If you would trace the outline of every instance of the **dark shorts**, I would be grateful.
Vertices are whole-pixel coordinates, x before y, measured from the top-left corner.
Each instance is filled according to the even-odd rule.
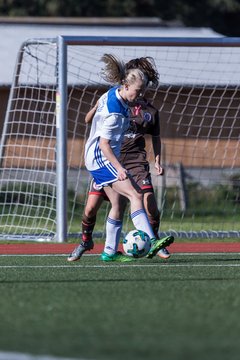
[[[123,166],[130,174],[133,179],[141,190],[142,193],[149,192],[153,192],[153,188],[150,170],[149,163],[145,160],[143,158],[139,159],[138,155],[132,154],[127,155],[127,153],[125,156],[121,156],[120,160]]]

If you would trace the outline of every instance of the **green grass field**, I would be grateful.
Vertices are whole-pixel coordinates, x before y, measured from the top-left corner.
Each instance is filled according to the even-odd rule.
[[[166,262],[156,258],[149,260],[144,258],[128,264],[102,263],[97,255],[85,256],[77,263],[68,263],[65,256],[0,256],[0,313],[1,325],[0,350],[32,354],[57,356],[72,359],[138,360],[145,359],[184,360],[189,359],[200,360],[238,360],[240,348],[239,342],[240,326],[239,318],[240,300],[240,254],[236,253],[216,254],[175,254]]]

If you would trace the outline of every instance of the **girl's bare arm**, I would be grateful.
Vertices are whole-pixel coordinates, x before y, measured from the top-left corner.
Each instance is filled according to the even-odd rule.
[[[85,119],[85,123],[88,124],[86,123],[91,123],[97,109],[98,104],[98,100],[97,102],[91,110],[90,108],[90,111],[86,114]]]

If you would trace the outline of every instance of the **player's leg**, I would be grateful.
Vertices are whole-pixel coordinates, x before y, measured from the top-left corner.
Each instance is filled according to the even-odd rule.
[[[156,239],[159,239],[159,233],[158,235],[160,223],[160,214],[154,192],[149,165],[147,161],[139,162],[133,161],[126,156],[125,157],[125,164],[126,168],[130,171],[133,180],[141,190],[143,194],[144,207],[149,220],[149,222],[153,230]],[[166,247],[159,250],[158,254],[161,258],[166,259],[170,257],[170,254]]]
[[[106,223],[106,238],[103,252],[101,255],[101,259],[108,262],[113,261],[125,262],[134,260],[132,258],[125,256],[120,252],[118,250],[119,243],[121,235],[122,226],[123,218],[123,212],[124,210],[123,203],[125,203],[125,199],[120,194],[113,190],[112,186],[108,186],[104,188],[107,195],[112,206],[108,215]]]
[[[85,251],[93,250],[94,244],[92,239],[92,235],[96,222],[96,216],[99,209],[104,199],[108,200],[104,191],[104,190],[96,187],[94,182],[92,181],[90,185],[90,188],[86,205],[85,206],[83,215],[82,220],[82,240],[80,244],[76,247],[74,249],[67,259],[69,261],[74,261],[79,260]]]
[[[109,201],[105,192],[103,188],[97,190],[93,190],[92,187],[89,192],[87,202],[85,206],[83,215],[82,220],[82,240],[83,242],[87,242],[92,240],[92,235],[96,222],[96,216],[98,211],[104,200]]]
[[[147,191],[143,193],[144,205],[148,218],[153,230],[155,237],[157,237],[159,236],[158,231],[159,231],[160,219],[160,213],[158,209],[154,193],[152,192],[154,191]]]
[[[147,218],[147,216],[143,206],[143,201],[142,194],[136,191],[136,190],[133,186],[131,180],[127,179],[123,181],[118,181],[112,184],[112,188],[118,193],[126,197],[130,202],[130,207],[131,217],[134,225],[136,229],[141,230],[145,232],[149,235],[150,238],[154,238],[154,234]]]
[[[144,201],[144,205],[148,218],[153,230],[155,237],[159,239],[159,235],[160,219],[160,212],[159,212],[155,196],[153,189],[151,191],[147,190],[148,191],[144,191],[143,197]],[[166,248],[161,248],[157,254],[157,255],[163,259],[168,259],[171,255],[168,249]]]
[[[130,202],[131,212],[131,218],[136,229],[141,230],[148,234],[151,240],[152,245],[150,250],[147,256],[148,258],[152,258],[162,248],[168,245],[174,241],[174,237],[167,237],[163,239],[156,239],[144,208],[143,203],[142,193],[136,191],[137,186],[133,186],[133,179],[127,179],[123,181],[118,181],[112,184],[112,186],[115,191],[128,198]]]

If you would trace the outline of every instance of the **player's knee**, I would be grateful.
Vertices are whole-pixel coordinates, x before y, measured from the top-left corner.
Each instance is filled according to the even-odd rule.
[[[85,208],[85,215],[87,219],[91,219],[96,217],[97,212],[97,208],[93,207],[87,207],[89,208]]]
[[[132,195],[132,200],[135,201],[133,200],[137,201],[135,200],[139,201],[142,201],[143,197],[143,195],[142,194],[137,192],[138,191],[134,191],[134,193]]]

